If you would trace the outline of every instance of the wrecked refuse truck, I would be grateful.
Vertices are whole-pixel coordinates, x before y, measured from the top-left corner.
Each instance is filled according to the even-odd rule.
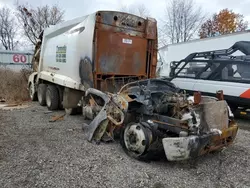
[[[153,78],[156,76],[157,55],[157,23],[155,19],[151,18],[142,18],[128,13],[113,11],[97,11],[97,12],[71,20],[63,22],[45,29],[42,36],[41,53],[38,49],[34,59],[34,65],[39,61],[37,71],[30,75],[28,85],[31,99],[34,100],[38,99],[39,103],[43,106],[47,106],[49,110],[56,110],[59,108],[64,108],[68,114],[76,113],[76,109],[82,108],[81,99],[85,92],[89,88],[94,88],[103,91],[117,92],[121,86],[129,82],[142,79]],[[39,50],[40,43],[36,46]]]
[[[111,141],[114,137],[115,133],[119,132],[120,136],[120,142],[125,151],[128,155],[141,160],[151,158],[155,154],[163,151],[169,161],[183,160],[196,157],[214,151],[219,150],[233,143],[236,136],[238,128],[229,107],[223,97],[223,92],[218,90],[217,98],[202,96],[198,92],[192,97],[180,92],[170,81],[158,79],[147,79],[129,83],[123,86],[119,92],[115,94],[107,93],[91,88],[86,91],[86,105],[83,111],[85,117],[93,120],[88,126],[88,141]]]

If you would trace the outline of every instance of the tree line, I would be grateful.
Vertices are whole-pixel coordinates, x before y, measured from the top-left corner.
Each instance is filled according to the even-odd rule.
[[[210,16],[208,16],[202,8],[196,4],[194,0],[168,0],[166,4],[165,13],[159,21],[158,19],[158,26],[159,46],[173,43],[186,42],[196,38],[205,38],[247,30],[248,22],[244,20],[244,15],[236,13],[228,9],[224,9]],[[19,48],[28,44],[35,46],[39,40],[40,35],[44,28],[57,24],[64,21],[65,11],[57,5],[53,5],[51,6],[47,5],[34,8],[27,4],[20,4],[16,3],[14,11],[6,7],[0,8],[0,45],[3,49],[10,50],[14,50]],[[133,4],[129,6],[121,6],[118,10],[130,13],[146,18],[151,16],[149,10],[142,4]]]
[[[40,36],[44,28],[51,26],[49,25],[54,25],[64,21],[65,11],[57,5],[53,5],[51,6],[47,5],[39,7],[34,8],[27,4],[20,4],[16,3],[14,11],[7,7],[2,7],[0,10],[0,47],[6,50],[17,50],[21,47],[24,47],[30,45],[34,48],[37,43],[40,40]]]

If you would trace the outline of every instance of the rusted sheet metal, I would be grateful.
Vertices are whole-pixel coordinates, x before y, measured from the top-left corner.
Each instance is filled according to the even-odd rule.
[[[151,40],[157,39],[157,29],[156,31],[157,26],[157,22],[156,20],[152,18],[148,18],[146,21],[146,32],[145,30],[146,38],[149,39],[153,39]]]
[[[194,95],[194,104],[196,105],[200,104],[201,100],[201,93],[199,92],[195,92]]]
[[[131,30],[138,31],[144,33],[146,25],[145,19],[142,18],[131,14],[121,12],[109,11],[99,11],[96,16],[98,24],[99,23],[101,23],[105,25],[110,25],[115,27],[124,28]]]
[[[224,130],[227,128],[229,119],[228,116],[228,110],[226,101],[218,101],[216,102],[210,102],[202,104],[199,104],[195,109],[196,113],[200,115],[201,121],[200,119],[202,126],[203,124],[203,131],[208,131],[212,129],[215,129]]]
[[[133,82],[147,77],[145,76],[127,76],[123,77],[114,76],[106,78],[105,78],[99,81],[101,81],[101,90],[105,90],[110,91],[115,93],[118,92],[121,87],[126,84],[130,82]]]
[[[103,31],[99,31],[97,35],[98,44],[97,55],[96,60],[97,58],[97,73],[103,74],[120,75],[146,75],[146,62],[147,40],[143,38],[131,37],[121,33],[116,33]]]
[[[120,77],[128,77],[126,78],[136,77],[136,80],[148,78],[154,78],[155,76],[157,61],[157,22],[153,19],[144,19],[140,17],[126,13],[105,11],[100,11],[96,13],[95,46],[94,69],[94,87],[99,89],[114,92],[118,90],[117,86],[126,84],[127,82],[121,84],[113,83],[114,82],[120,82]],[[110,85],[110,81],[112,81],[112,86],[116,85],[115,89]]]
[[[151,62],[152,62],[150,66],[151,66],[150,72],[148,78],[156,78],[156,74],[157,60],[157,41],[154,41],[154,47],[152,55],[152,59]]]
[[[232,144],[236,137],[237,131],[238,131],[238,127],[235,122],[232,122],[231,126],[223,131],[222,132],[221,134],[213,135],[215,136],[211,137],[211,144],[208,146],[199,151],[198,155],[203,155],[213,151],[219,150],[223,148],[223,147],[227,147]]]
[[[114,131],[113,130],[112,126],[116,127],[117,126],[121,126],[124,120],[125,116],[124,112],[126,112],[128,107],[128,103],[123,97],[118,95],[106,94],[98,90],[91,88],[89,88],[86,92],[86,97],[90,95],[90,96],[94,95],[100,97],[104,103],[104,104],[101,108],[100,112],[98,114],[89,125],[89,130],[88,141],[92,141],[93,138],[97,141],[101,141],[100,140],[106,131],[110,136],[113,133],[106,130],[108,127],[110,131]],[[92,96],[90,99],[91,102],[89,104],[93,112],[94,110],[93,106],[97,105],[97,104]],[[97,133],[97,137],[95,136]]]

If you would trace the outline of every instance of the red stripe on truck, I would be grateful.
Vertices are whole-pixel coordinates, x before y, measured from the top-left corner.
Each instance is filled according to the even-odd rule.
[[[241,98],[248,98],[249,100],[250,96],[250,89],[247,90],[240,95]]]

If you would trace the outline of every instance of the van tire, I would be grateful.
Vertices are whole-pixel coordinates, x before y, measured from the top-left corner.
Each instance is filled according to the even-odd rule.
[[[59,103],[60,99],[58,90],[56,86],[52,85],[48,85],[46,92],[46,104],[48,109],[51,110],[57,110],[59,106]]]
[[[39,84],[38,86],[37,95],[39,103],[41,106],[46,106],[46,93],[47,85],[45,84]]]

